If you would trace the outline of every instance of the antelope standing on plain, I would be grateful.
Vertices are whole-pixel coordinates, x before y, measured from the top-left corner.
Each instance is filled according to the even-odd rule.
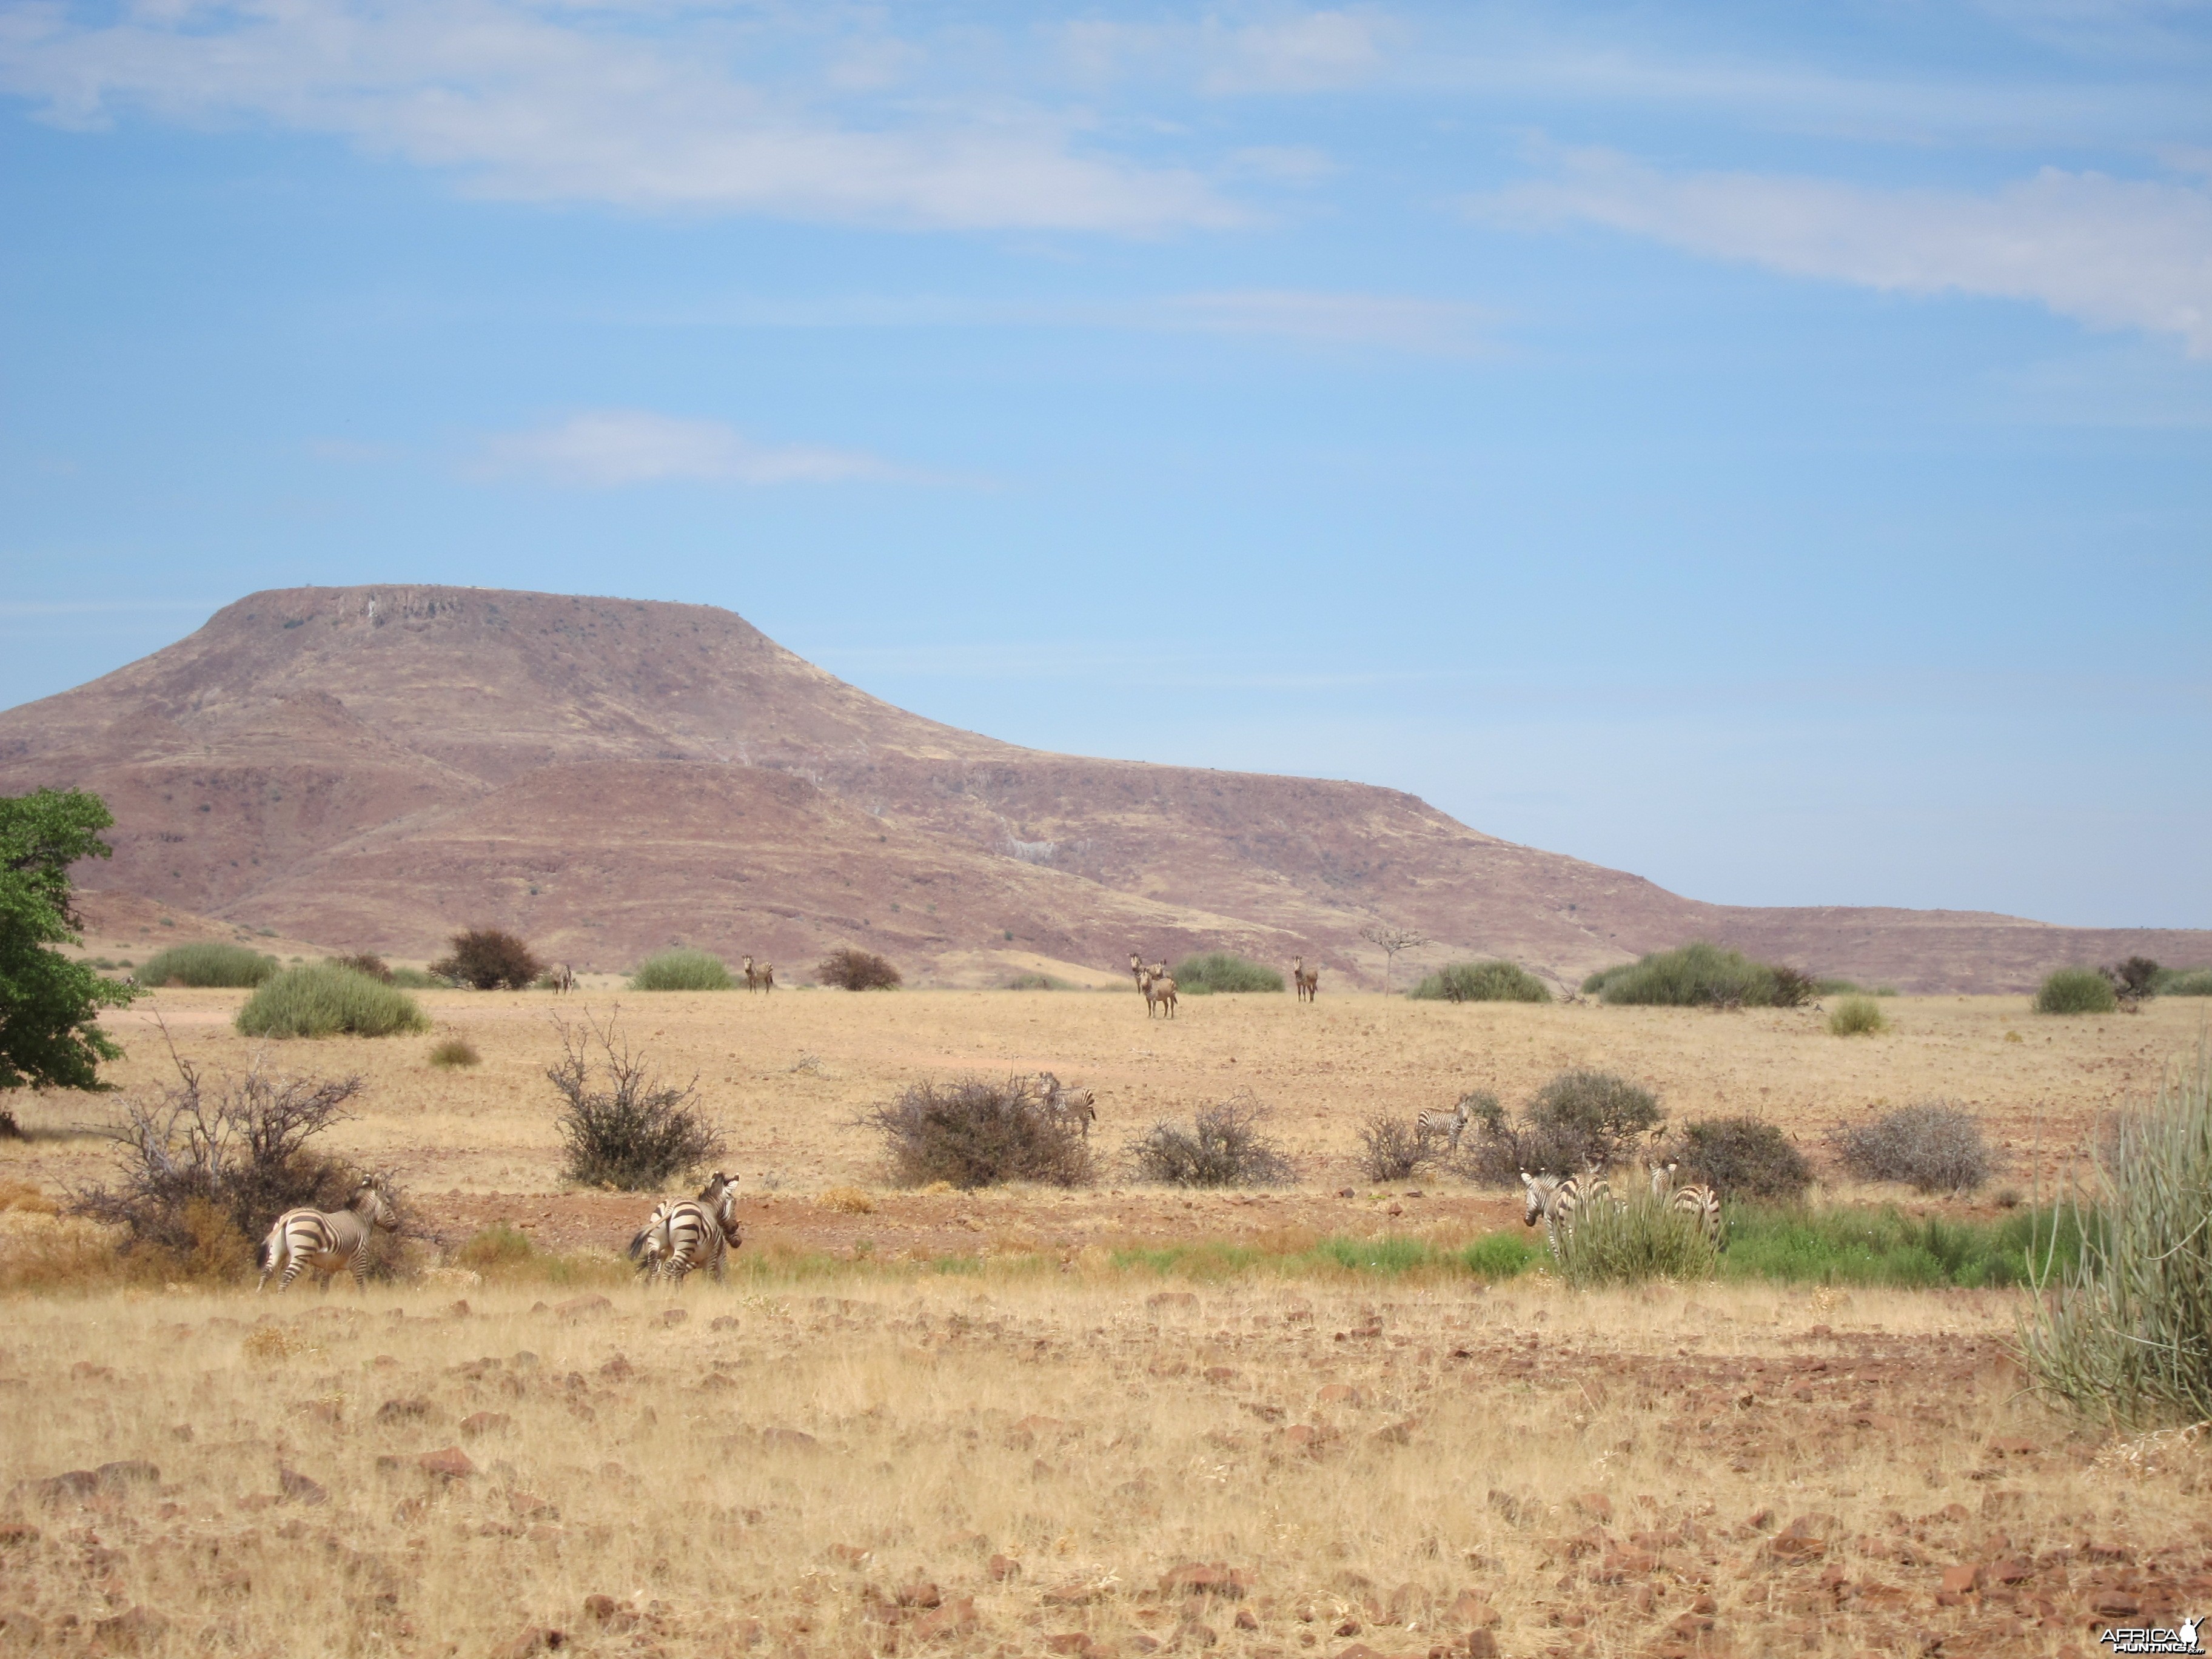
[[[261,1272],[257,1294],[272,1275],[278,1275],[281,1295],[303,1268],[313,1267],[320,1277],[319,1287],[325,1290],[338,1271],[350,1268],[359,1290],[365,1293],[369,1247],[374,1230],[396,1231],[400,1221],[389,1200],[386,1176],[376,1173],[365,1177],[351,1196],[345,1209],[334,1214],[305,1207],[287,1211],[276,1218],[258,1252]]]

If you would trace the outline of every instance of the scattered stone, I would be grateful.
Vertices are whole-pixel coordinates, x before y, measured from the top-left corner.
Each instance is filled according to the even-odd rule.
[[[1233,1623],[1236,1629],[1254,1632],[1259,1629],[1259,1621],[1250,1608],[1240,1608],[1237,1611]]]
[[[1610,1498],[1602,1492],[1590,1491],[1575,1496],[1571,1500],[1572,1507],[1590,1519],[1601,1523],[1608,1523],[1613,1520],[1613,1510]]]
[[[1409,1443],[1419,1424],[1419,1419],[1407,1418],[1376,1431],[1369,1437],[1373,1443],[1386,1445],[1402,1445]]]
[[[160,1613],[136,1604],[116,1616],[94,1620],[92,1627],[94,1644],[110,1652],[137,1652],[156,1643],[167,1631],[169,1621]]]
[[[1226,1563],[1218,1561],[1209,1564],[1191,1563],[1175,1568],[1162,1575],[1158,1587],[1163,1596],[1181,1593],[1241,1598],[1251,1586],[1247,1572],[1230,1568]]]
[[[1209,1648],[1218,1644],[1219,1638],[1218,1632],[1202,1621],[1190,1620],[1179,1626],[1176,1633],[1178,1644],[1201,1648]]]
[[[898,1589],[896,1593],[896,1601],[902,1607],[935,1608],[941,1605],[942,1600],[939,1588],[933,1582],[917,1580]]]
[[[963,1597],[921,1615],[910,1627],[916,1639],[927,1641],[945,1637],[971,1634],[980,1626],[980,1621],[973,1599]]]
[[[0,1646],[15,1647],[36,1647],[43,1640],[44,1624],[33,1615],[24,1612],[0,1612]]]
[[[635,1627],[640,1621],[637,1613],[629,1607],[604,1594],[594,1594],[586,1597],[583,1611],[588,1620],[611,1633],[625,1632]]]
[[[414,1465],[428,1474],[444,1480],[452,1480],[472,1476],[476,1472],[474,1463],[458,1445],[418,1454],[412,1461]]]
[[[1128,1634],[1123,1638],[1124,1644],[1131,1651],[1140,1654],[1151,1654],[1159,1650],[1161,1644],[1158,1639],[1142,1632],[1134,1632]]]
[[[1972,1594],[1978,1589],[1982,1569],[1978,1565],[1963,1564],[1947,1568],[1942,1574],[1941,1589],[1944,1592],[1962,1595]]]
[[[1834,1516],[1812,1513],[1793,1520],[1766,1547],[1776,1559],[1788,1563],[1802,1563],[1820,1559],[1826,1553],[1828,1538],[1837,1529]]]
[[[1045,1415],[1034,1413],[1024,1417],[1012,1425],[1009,1431],[1010,1439],[1018,1444],[1028,1444],[1041,1437],[1058,1437],[1069,1431],[1073,1425],[1064,1420]]]
[[[994,1582],[1002,1583],[1019,1576],[1022,1570],[1019,1562],[1003,1554],[994,1554],[989,1559],[986,1567],[987,1577]]]
[[[617,1353],[598,1368],[600,1377],[611,1381],[625,1380],[636,1375],[635,1370],[623,1355]]]
[[[599,1294],[586,1294],[567,1299],[553,1305],[551,1311],[560,1317],[569,1320],[577,1320],[611,1311],[613,1305],[609,1297]]]
[[[1462,1589],[1450,1606],[1449,1616],[1451,1622],[1478,1627],[1492,1626],[1500,1623],[1500,1615],[1482,1595],[1472,1589]]]
[[[819,1443],[816,1437],[806,1431],[785,1427],[771,1427],[763,1431],[760,1442],[764,1449],[800,1451],[811,1451],[818,1449]]]
[[[1042,1599],[1046,1605],[1062,1607],[1085,1606],[1098,1599],[1101,1592],[1096,1585],[1083,1581],[1074,1581],[1048,1589],[1043,1592]]]
[[[1500,1659],[1501,1651],[1495,1633],[1488,1629],[1478,1629],[1470,1632],[1465,1639],[1465,1659]]]
[[[2124,1591],[2108,1590],[2097,1595],[2091,1602],[2091,1609],[2099,1614],[2129,1617],[2140,1613],[2142,1606],[2138,1597]]]
[[[1195,1309],[1198,1297],[1192,1291],[1161,1291],[1152,1294],[1147,1298],[1147,1306],[1156,1309]]]
[[[670,1308],[661,1311],[659,1316],[663,1326],[672,1327],[684,1323],[688,1319],[688,1310],[679,1308]]]
[[[278,1477],[280,1493],[284,1500],[314,1507],[327,1503],[329,1495],[325,1488],[310,1477],[288,1468],[280,1468]]]
[[[1231,1383],[1237,1379],[1239,1373],[1235,1368],[1224,1365],[1216,1365],[1206,1368],[1200,1375],[1206,1382],[1218,1385]]]
[[[544,1626],[529,1626],[517,1635],[508,1645],[507,1651],[510,1659],[526,1659],[538,1652],[561,1650],[568,1644],[568,1634],[560,1629]]]
[[[446,1311],[449,1317],[463,1319],[471,1316],[471,1310],[469,1303],[465,1299],[459,1299],[449,1305]]]
[[[426,1397],[386,1399],[380,1406],[375,1414],[375,1421],[384,1424],[407,1424],[424,1421],[430,1416],[432,1409],[431,1403]]]
[[[1324,1386],[1316,1395],[1317,1403],[1322,1405],[1343,1405],[1353,1407],[1364,1407],[1369,1403],[1367,1397],[1362,1390],[1354,1385],[1336,1383]]]
[[[514,1369],[519,1370],[536,1370],[541,1364],[539,1356],[532,1351],[525,1350],[517,1352],[507,1363]]]
[[[866,1547],[854,1545],[837,1544],[830,1547],[829,1553],[832,1559],[848,1567],[859,1568],[872,1558],[872,1552]]]
[[[1045,1639],[1046,1649],[1054,1654],[1084,1656],[1089,1655],[1096,1644],[1086,1632],[1073,1632],[1047,1636]]]
[[[757,1618],[747,1617],[738,1620],[732,1627],[731,1635],[735,1644],[741,1649],[749,1649],[758,1646],[766,1639],[766,1630],[763,1622]]]
[[[464,1419],[459,1425],[461,1433],[466,1437],[476,1438],[488,1434],[504,1433],[512,1426],[512,1418],[505,1413],[480,1410]]]
[[[735,1316],[719,1316],[710,1322],[709,1328],[714,1331],[732,1330],[738,1328],[741,1322]]]

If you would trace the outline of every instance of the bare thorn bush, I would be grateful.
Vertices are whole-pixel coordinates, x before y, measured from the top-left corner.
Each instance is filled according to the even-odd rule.
[[[449,955],[430,964],[429,973],[468,988],[488,991],[503,987],[516,990],[528,989],[544,970],[544,965],[522,940],[502,929],[477,928],[457,933],[449,940]]]
[[[1214,1188],[1286,1184],[1296,1178],[1291,1163],[1257,1127],[1267,1112],[1248,1091],[1240,1091],[1235,1097],[1198,1111],[1190,1127],[1162,1121],[1128,1148],[1127,1157],[1137,1179],[1176,1186]]]
[[[1830,1138],[1847,1172],[1863,1180],[1903,1182],[1923,1192],[1972,1192],[1986,1182],[1994,1163],[1978,1120],[1966,1111],[1938,1101],[1895,1109],[1871,1123],[1838,1130]]]
[[[344,1108],[364,1087],[359,1075],[334,1079],[278,1073],[265,1069],[258,1057],[245,1073],[210,1079],[170,1047],[179,1081],[153,1098],[132,1097],[123,1102],[121,1121],[99,1132],[118,1146],[116,1180],[73,1194],[74,1212],[128,1230],[125,1248],[147,1246],[206,1265],[234,1250],[241,1270],[255,1242],[282,1212],[299,1206],[337,1210],[356,1182],[356,1173],[343,1162],[314,1152],[309,1143],[350,1115]]]
[[[1087,1184],[1096,1178],[1095,1159],[1072,1114],[1057,1112],[1044,1101],[1031,1077],[1016,1076],[1002,1081],[977,1078],[911,1085],[890,1103],[875,1104],[862,1115],[860,1123],[882,1138],[893,1182],[904,1187],[924,1187],[940,1181],[963,1190],[1018,1181],[1066,1187]]]
[[[579,1184],[625,1190],[652,1190],[713,1162],[725,1152],[725,1139],[697,1103],[697,1077],[681,1087],[659,1082],[646,1054],[619,1036],[614,1013],[602,1024],[586,1012],[579,1027],[554,1018],[563,1054],[544,1074],[562,1097],[556,1121],[566,1150],[563,1175]]]
[[[884,957],[852,947],[842,947],[830,952],[815,969],[816,981],[823,986],[854,991],[897,988],[903,981],[898,969]]]
[[[1422,1134],[1415,1120],[1378,1113],[1368,1115],[1356,1131],[1362,1146],[1357,1158],[1362,1172],[1370,1182],[1391,1182],[1411,1178],[1423,1164],[1433,1158],[1436,1150],[1431,1137]]]

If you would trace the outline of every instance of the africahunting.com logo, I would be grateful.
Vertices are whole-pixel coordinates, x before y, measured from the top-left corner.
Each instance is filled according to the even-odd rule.
[[[2101,1644],[2108,1645],[2115,1655],[2203,1655],[2206,1651],[2198,1640],[2200,1620],[2193,1616],[2181,1622],[2178,1628],[2171,1630],[2152,1627],[2106,1629],[2099,1639]]]

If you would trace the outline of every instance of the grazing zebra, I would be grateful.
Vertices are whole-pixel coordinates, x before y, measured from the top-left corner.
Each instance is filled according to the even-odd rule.
[[[1054,1072],[1038,1073],[1042,1100],[1048,1109],[1057,1115],[1066,1113],[1073,1116],[1082,1137],[1087,1140],[1091,1127],[1097,1117],[1094,1092],[1087,1087],[1070,1089],[1063,1085]]]
[[[1462,1135],[1471,1119],[1472,1110],[1469,1097],[1463,1097],[1453,1109],[1425,1109],[1417,1116],[1415,1121],[1416,1134],[1425,1141],[1433,1135],[1443,1134],[1447,1139],[1449,1152],[1455,1155]]]
[[[1692,1183],[1677,1188],[1671,1186],[1678,1164],[1672,1162],[1649,1164],[1653,1197],[1666,1201],[1669,1208],[1688,1216],[1716,1249],[1727,1249],[1723,1226],[1720,1200],[1716,1189],[1705,1183]]]
[[[280,1294],[288,1289],[303,1267],[312,1267],[320,1275],[319,1288],[326,1290],[337,1271],[350,1267],[358,1289],[364,1292],[374,1229],[396,1230],[400,1222],[389,1200],[386,1178],[380,1173],[364,1177],[343,1211],[332,1214],[307,1208],[291,1209],[278,1217],[260,1247],[258,1294],[272,1274],[278,1274]]]
[[[717,1172],[694,1200],[664,1200],[631,1242],[628,1253],[643,1272],[673,1279],[678,1289],[690,1271],[706,1267],[719,1282],[723,1279],[728,1250],[742,1243],[734,1209],[737,1177]]]
[[[1520,1173],[1525,1189],[1524,1225],[1533,1225],[1540,1216],[1545,1224],[1549,1245],[1554,1256],[1559,1254],[1561,1237],[1571,1237],[1581,1209],[1601,1200],[1614,1201],[1610,1188],[1597,1166],[1592,1165],[1578,1176],[1533,1176],[1524,1170]]]
[[[1306,969],[1302,955],[1294,960],[1293,973],[1294,989],[1298,1000],[1307,1002],[1314,1000],[1317,994],[1318,981],[1318,969]]]
[[[1176,982],[1163,972],[1156,973],[1148,969],[1139,982],[1146,1002],[1148,1018],[1158,1006],[1164,1009],[1165,1018],[1174,1018],[1176,1006]]]

